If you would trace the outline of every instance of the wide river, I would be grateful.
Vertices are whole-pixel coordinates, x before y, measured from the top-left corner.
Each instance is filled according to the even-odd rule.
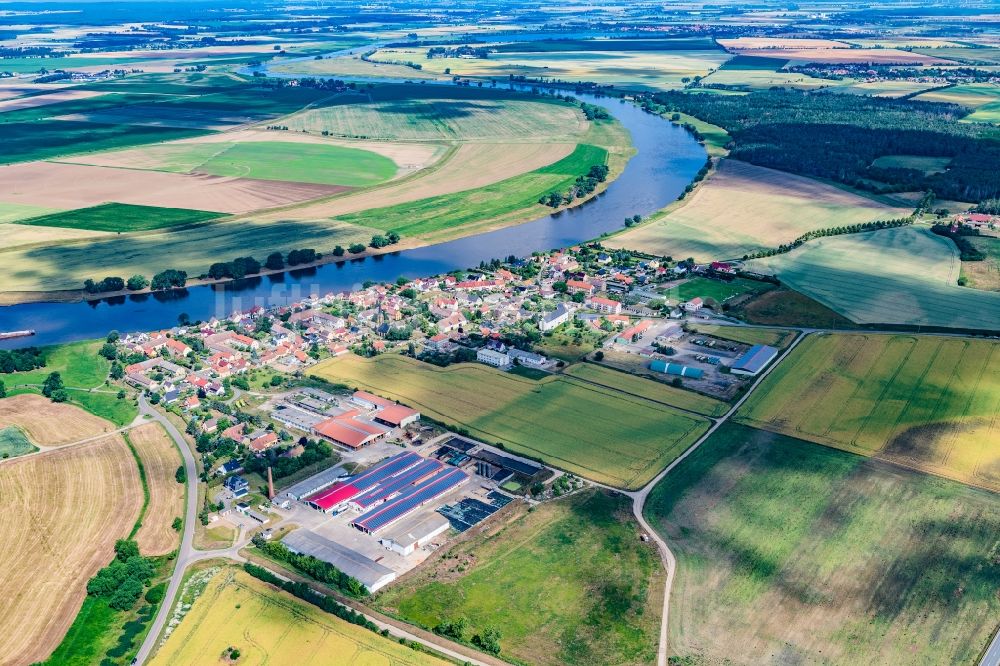
[[[417,278],[477,266],[481,261],[565,247],[595,238],[605,232],[621,228],[625,216],[652,214],[677,198],[705,161],[705,151],[685,130],[622,101],[579,94],[578,99],[605,106],[630,133],[637,152],[620,176],[600,196],[581,206],[515,226],[416,249],[250,279],[223,285],[199,286],[171,292],[137,295],[74,303],[32,303],[0,307],[0,331],[35,329],[36,336],[0,341],[0,348],[50,344],[102,337],[113,329],[124,332],[152,330],[174,326],[183,312],[195,321],[224,316],[253,307],[287,304],[308,296],[360,288],[365,281],[395,281],[398,277]]]

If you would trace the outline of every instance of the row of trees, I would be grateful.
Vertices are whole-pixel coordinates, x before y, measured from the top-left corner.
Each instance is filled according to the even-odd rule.
[[[970,242],[967,237],[978,235],[978,231],[960,224],[956,229],[946,224],[936,224],[931,229],[934,234],[951,239],[959,249],[962,261],[982,261],[986,259],[986,254]]]
[[[743,255],[743,260],[772,256],[788,252],[815,238],[873,231],[912,225],[916,218],[911,217],[880,221],[876,221],[851,225],[810,231],[798,237],[790,243],[780,245],[776,248],[771,248],[751,254]]]
[[[360,598],[367,595],[367,590],[360,581],[350,576],[331,564],[313,556],[294,553],[281,543],[266,541],[260,534],[252,539],[253,545],[271,557],[288,564],[295,569],[318,581],[331,585],[347,595]]]
[[[34,370],[45,366],[46,362],[42,350],[37,347],[28,347],[24,348],[11,350],[0,350],[0,373],[5,374]]]
[[[557,209],[561,205],[572,203],[575,199],[588,197],[596,188],[598,184],[607,180],[609,169],[606,164],[592,165],[587,173],[576,178],[572,186],[564,193],[554,191],[539,198],[538,203]]]

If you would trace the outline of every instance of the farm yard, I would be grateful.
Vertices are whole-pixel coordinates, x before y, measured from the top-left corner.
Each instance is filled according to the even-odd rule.
[[[782,282],[842,314],[856,323],[946,327],[964,329],[995,330],[1000,319],[1000,294],[957,287],[961,264],[956,247],[950,240],[933,234],[927,228],[910,226],[870,232],[820,238],[808,242],[791,252],[749,262],[750,270],[776,275]]]
[[[529,513],[521,508],[516,516],[450,548],[409,577],[380,593],[374,603],[386,612],[432,630],[441,623],[467,618],[469,635],[491,626],[501,629],[501,657],[531,664],[649,664],[655,658],[665,572],[653,545],[636,543],[637,530],[628,499],[598,490],[590,490],[565,499],[544,503]]]
[[[867,334],[826,334],[807,337],[785,361],[773,371],[735,416],[738,422],[888,461],[994,490],[1000,490],[1000,449],[995,445],[1000,437],[1000,345],[990,341],[957,338]]]
[[[428,654],[416,651],[366,629],[342,620],[267,584],[234,567],[221,567],[208,581],[205,589],[150,662],[153,666],[203,664],[207,655],[221,655],[233,646],[240,651],[240,663],[250,666],[271,663],[296,663],[304,666],[330,663],[331,655],[336,655],[337,663],[352,666],[388,665],[397,666],[444,666],[447,662]]]
[[[1000,610],[1000,565],[993,556],[1000,544],[1000,500],[996,494],[772,433],[727,423],[654,489],[645,508],[646,517],[671,545],[679,564],[671,597],[670,654],[679,662],[753,664],[765,662],[888,663],[975,663],[990,639]]]
[[[691,256],[700,261],[731,259],[789,242],[808,231],[907,216],[911,211],[886,205],[811,179],[738,161],[727,159],[685,202],[662,217],[609,238],[604,242],[607,247],[636,249],[660,256],[671,256],[677,259]]]
[[[141,526],[134,537],[144,555],[165,555],[176,548],[180,540],[180,533],[172,527],[173,519],[183,516],[185,489],[175,478],[176,471],[183,462],[171,438],[159,424],[149,423],[130,430],[127,435],[142,464],[149,493],[149,503],[141,520]]]
[[[0,577],[7,601],[0,607],[0,648],[7,663],[30,663],[43,660],[58,646],[84,600],[86,581],[112,558],[115,539],[126,537],[142,506],[143,495],[134,458],[120,435],[111,435],[94,442],[0,463],[0,499],[6,510],[0,514],[0,534],[4,535],[5,547],[0,555]],[[45,415],[36,413],[34,427],[49,419]]]
[[[403,356],[383,355],[370,360],[350,355],[316,365],[311,373],[319,378],[360,388],[402,402],[435,419],[467,429],[472,436],[491,443],[500,442],[511,452],[524,454],[600,482],[624,488],[639,488],[682,452],[709,426],[707,420],[637,396],[555,375],[536,381],[476,364],[457,364],[444,369]]]

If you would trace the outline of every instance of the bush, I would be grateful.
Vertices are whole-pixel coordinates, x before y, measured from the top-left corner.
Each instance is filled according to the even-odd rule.
[[[359,243],[354,243],[349,246],[348,251],[353,254],[357,254],[362,252],[366,249],[364,245]]]
[[[149,281],[143,275],[137,274],[129,278],[126,284],[127,288],[132,291],[135,291],[143,289],[149,285]]]

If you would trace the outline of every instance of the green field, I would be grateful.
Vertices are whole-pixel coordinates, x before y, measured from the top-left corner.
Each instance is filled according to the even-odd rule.
[[[215,175],[360,187],[376,184],[392,178],[396,173],[396,164],[388,158],[369,151],[333,145],[311,144],[272,141],[268,142],[243,142],[230,144],[222,151],[197,166],[192,170]]]
[[[797,335],[796,331],[740,326],[716,326],[703,324],[689,325],[689,330],[713,336],[719,338],[751,345],[768,345],[780,348],[787,346]]]
[[[647,517],[669,543],[679,563],[671,597],[670,650],[683,663],[974,664],[990,639],[1000,616],[1000,561],[994,556],[1000,546],[1000,498],[995,494],[783,436],[727,423],[654,489],[644,510]]]
[[[657,401],[678,408],[711,416],[721,416],[729,409],[729,405],[713,398],[656,381],[603,366],[590,363],[577,363],[566,368],[563,374],[625,393]]]
[[[910,169],[922,172],[926,175],[944,172],[947,168],[951,161],[951,158],[945,157],[931,157],[911,155],[889,155],[879,157],[873,162],[873,166],[881,168],[893,168]]]
[[[395,231],[406,237],[418,236],[423,237],[460,228],[475,228],[476,223],[493,225],[511,215],[523,215],[524,209],[537,209],[542,213],[548,208],[538,203],[539,197],[554,191],[562,192],[568,189],[577,177],[586,173],[591,166],[605,164],[608,158],[608,151],[598,146],[581,144],[568,156],[546,167],[483,187],[456,193],[427,198],[415,202],[339,216],[339,220],[347,223]]]
[[[741,423],[801,438],[988,488],[1000,491],[1000,388],[1000,343],[983,340],[905,335],[855,334],[810,335],[774,370],[734,417]]]
[[[499,90],[435,86],[395,85],[382,85],[362,93],[342,95],[330,100],[327,105],[314,107],[282,120],[292,131],[327,132],[332,136],[354,138],[390,140],[431,141],[550,140],[554,141],[573,138],[585,129],[585,121],[577,106],[548,98],[527,98],[523,95]]]
[[[16,457],[37,451],[38,449],[30,442],[26,436],[19,428],[13,426],[9,426],[5,428],[0,428],[0,459],[4,459]]]
[[[697,297],[704,299],[710,299],[720,304],[726,300],[738,295],[750,292],[766,290],[774,286],[769,284],[740,278],[736,278],[728,282],[708,278],[696,277],[685,281],[668,291],[668,298],[687,301]]]
[[[365,389],[402,402],[433,418],[465,428],[473,436],[492,443],[500,442],[509,450],[534,457],[603,483],[626,488],[639,488],[686,449],[708,426],[707,420],[632,395],[557,376],[535,381],[476,364],[457,364],[443,369],[406,357],[385,354],[370,360],[351,355],[317,364],[311,373],[326,380]]]
[[[857,323],[888,324],[994,330],[1000,328],[1000,294],[957,287],[960,265],[957,250],[952,242],[921,227],[902,227],[873,232],[827,237],[810,241],[791,252],[750,262],[751,270],[776,274],[782,282],[842,314]]]
[[[92,207],[60,212],[24,220],[18,223],[35,226],[56,227],[123,233],[139,231],[146,231],[199,223],[223,217],[221,213],[175,208],[167,208],[115,203],[108,203]]]
[[[1000,123],[1000,85],[986,83],[975,83],[950,86],[919,95],[915,99],[925,101],[957,103],[972,109],[971,113],[961,120],[968,122]],[[1000,53],[1000,49],[979,50],[967,50],[971,54],[987,52]]]
[[[469,636],[493,625],[501,631],[501,657],[521,663],[544,665],[652,664],[656,658],[664,570],[654,546],[640,543],[628,498],[590,490],[570,498],[546,503],[510,523],[497,526],[495,535],[479,535],[452,547],[400,583],[379,594],[376,605],[394,615],[431,630],[440,623],[466,618]]]
[[[84,341],[42,348],[45,352],[46,366],[36,370],[9,374],[0,376],[5,382],[9,396],[24,393],[40,393],[41,385],[52,371],[59,371],[67,390],[69,401],[98,416],[109,420],[121,426],[131,423],[139,412],[131,398],[118,400],[116,387],[105,387],[104,383],[110,370],[110,362],[97,353],[103,341]],[[93,387],[99,391],[90,392]]]

